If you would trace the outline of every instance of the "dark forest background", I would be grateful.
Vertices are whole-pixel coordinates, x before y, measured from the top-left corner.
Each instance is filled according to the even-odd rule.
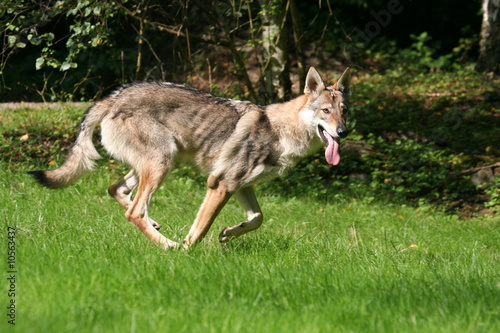
[[[482,17],[482,2],[478,0],[413,0],[327,0],[305,1],[290,0],[230,1],[183,0],[165,1],[154,0],[144,1],[131,0],[111,1],[18,1],[2,0],[0,13],[2,26],[1,89],[0,101],[75,101],[95,99],[120,84],[138,80],[164,80],[182,82],[221,93],[265,103],[297,94],[307,66],[316,65],[320,71],[337,70],[350,66],[359,71],[371,73],[400,69],[411,71],[446,71],[477,67]],[[284,56],[277,60],[272,58],[282,51]]]

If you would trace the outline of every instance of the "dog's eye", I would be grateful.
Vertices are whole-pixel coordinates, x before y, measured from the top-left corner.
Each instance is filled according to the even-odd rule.
[[[326,114],[329,114],[330,112],[331,111],[327,108],[323,108],[321,111]]]

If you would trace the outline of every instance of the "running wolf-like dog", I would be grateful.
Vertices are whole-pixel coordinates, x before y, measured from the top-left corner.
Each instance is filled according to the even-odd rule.
[[[304,94],[287,102],[262,106],[255,105],[250,102],[218,97],[196,89],[173,83],[159,82],[134,83],[120,88],[90,108],[82,120],[76,140],[63,164],[53,171],[30,171],[39,183],[49,188],[63,188],[76,182],[80,176],[94,167],[94,161],[100,157],[92,142],[92,135],[97,124],[101,124],[102,144],[111,156],[128,164],[132,169],[124,178],[109,187],[108,192],[126,211],[125,217],[152,241],[164,249],[188,247],[202,240],[217,216],[233,193],[246,211],[247,219],[240,224],[223,229],[219,236],[219,241],[224,242],[258,228],[262,224],[263,216],[253,189],[255,183],[281,175],[301,159],[326,145],[325,156],[328,164],[337,165],[340,161],[339,140],[347,135],[346,118],[351,74],[348,67],[333,86],[326,87],[317,71],[311,67],[306,78]],[[152,197],[174,165],[176,159],[192,162],[208,175],[206,195],[194,222],[182,244],[170,240],[159,232],[160,225],[148,216],[148,206]]]

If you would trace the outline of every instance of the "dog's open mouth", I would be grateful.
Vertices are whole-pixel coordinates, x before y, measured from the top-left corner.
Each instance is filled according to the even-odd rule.
[[[339,142],[338,138],[333,137],[320,125],[318,125],[318,132],[320,137],[326,145],[325,156],[328,163],[332,165],[338,165],[340,161],[339,148]]]

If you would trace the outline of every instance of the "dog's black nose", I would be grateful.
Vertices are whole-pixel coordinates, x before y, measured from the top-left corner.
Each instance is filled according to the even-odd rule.
[[[345,138],[349,133],[349,131],[345,125],[344,124],[340,124],[337,129],[337,133],[341,138]]]

